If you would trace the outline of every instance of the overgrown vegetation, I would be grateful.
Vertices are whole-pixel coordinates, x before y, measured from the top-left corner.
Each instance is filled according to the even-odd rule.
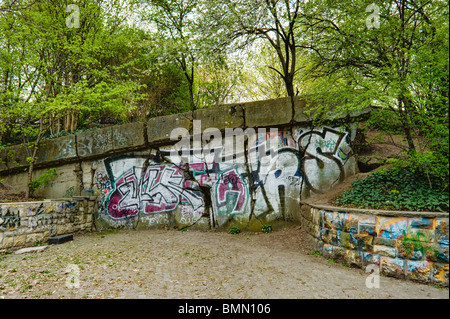
[[[369,125],[387,134],[403,134],[405,145],[401,157],[389,160],[395,171],[383,174],[384,178],[398,179],[398,172],[412,171],[424,180],[423,193],[431,196],[429,200],[402,199],[407,189],[394,189],[401,192],[395,202],[360,202],[355,194],[353,205],[359,206],[368,204],[389,208],[445,209],[442,198],[443,191],[448,191],[449,169],[449,34],[449,3],[443,0],[385,0],[381,1],[365,0],[297,0],[275,1],[245,0],[111,0],[107,1],[87,0],[76,1],[80,14],[79,28],[67,26],[67,6],[75,2],[71,0],[0,1],[0,145],[23,143],[29,154],[29,185],[33,186],[31,178],[41,140],[108,125],[146,120],[156,116],[192,111],[201,108],[220,105],[226,102],[303,95],[313,104],[315,114],[326,114],[332,106],[336,112],[358,111],[372,105],[380,106]],[[370,179],[364,183],[378,195]],[[350,205],[351,199],[347,193],[345,197]]]
[[[421,211],[449,211],[449,195],[447,191],[448,185],[443,185],[442,180],[436,176],[430,175],[424,170],[413,168],[401,168],[372,173],[368,178],[358,180],[352,183],[352,188],[339,196],[335,201],[337,205],[347,205],[362,208]]]
[[[31,181],[29,184],[29,188],[31,192],[31,195],[37,190],[43,187],[47,186],[52,179],[57,176],[57,169],[55,168],[51,168],[46,172],[42,174],[39,175],[36,179]]]

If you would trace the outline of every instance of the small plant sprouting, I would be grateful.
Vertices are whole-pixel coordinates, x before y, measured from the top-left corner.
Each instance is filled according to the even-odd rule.
[[[229,233],[232,234],[238,234],[242,231],[236,226],[234,226],[230,228]]]
[[[37,190],[43,186],[47,186],[53,177],[57,176],[57,170],[56,168],[52,168],[47,171],[47,172],[40,175],[36,180],[32,180],[29,184],[29,186],[31,193],[32,193]]]
[[[322,253],[319,251],[315,250],[310,253],[310,254],[314,256],[322,256]]]
[[[263,225],[262,228],[262,232],[266,233],[266,234],[271,232],[272,230],[272,226],[270,225]]]

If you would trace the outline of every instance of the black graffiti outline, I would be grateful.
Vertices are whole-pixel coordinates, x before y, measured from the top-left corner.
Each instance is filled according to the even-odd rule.
[[[10,229],[17,228],[21,226],[21,219],[20,214],[18,211],[17,213],[13,211],[13,212],[8,208],[4,216],[1,207],[0,209],[0,228],[6,229]]]
[[[342,183],[345,178],[345,172],[344,167],[341,160],[334,156],[338,153],[341,144],[345,137],[347,143],[350,144],[348,139],[350,134],[347,132],[341,132],[334,129],[328,127],[324,127],[322,132],[313,130],[302,133],[299,137],[297,142],[300,152],[304,154],[302,165],[302,170],[304,173],[304,181],[307,186],[313,191],[322,195],[324,192],[312,186],[307,173],[305,169],[305,162],[309,160],[315,160],[323,163],[321,159],[306,151],[311,146],[309,141],[305,148],[302,145],[302,141],[306,136],[316,135],[324,139],[327,133],[332,133],[338,135],[338,139],[335,146],[332,152],[323,152],[321,147],[316,147],[316,151],[318,155],[322,156],[331,160],[336,163],[338,167],[340,172],[339,174],[338,183]],[[352,150],[348,153],[348,158],[353,154]]]

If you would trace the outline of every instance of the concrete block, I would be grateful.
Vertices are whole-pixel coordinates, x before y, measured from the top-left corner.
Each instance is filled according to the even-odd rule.
[[[36,165],[43,164],[59,162],[65,162],[77,159],[75,135],[52,139],[43,141],[38,149]]]
[[[381,257],[381,273],[387,275],[385,276],[389,276],[399,278],[404,278],[405,276],[405,260],[396,258],[386,257]]]
[[[2,150],[1,155],[3,164],[3,168],[7,167],[9,169],[13,169],[22,167],[24,168],[30,166],[26,159],[31,155],[31,150],[26,146],[22,144],[17,145],[13,145],[6,148]]]
[[[449,219],[447,218],[437,218],[436,221],[435,238],[436,242],[442,245],[443,245],[449,246]]]
[[[346,218],[343,223],[343,229],[344,231],[352,234],[356,234],[358,231],[358,224],[360,215],[358,214],[348,213]]]
[[[426,259],[430,261],[442,263],[449,263],[449,247],[447,246],[438,245],[435,245],[427,247],[425,255],[426,255]]]
[[[43,242],[44,240],[44,233],[37,233],[33,234],[27,234],[26,237],[26,246],[31,246],[35,245],[38,241]]]
[[[397,253],[395,248],[391,247],[378,245],[374,245],[373,250],[374,253],[377,254],[384,256],[391,257],[396,257],[396,255]]]
[[[408,225],[410,229],[421,229],[434,230],[436,226],[436,223],[434,218],[425,218],[419,217],[417,218],[410,218],[408,221]]]
[[[295,111],[294,117],[294,121],[297,123],[302,123],[306,122],[311,121],[314,113],[313,110],[313,106],[311,105],[307,105],[306,101],[301,99],[298,97],[294,97],[294,113]]]
[[[2,243],[2,247],[0,247],[2,249],[6,249],[10,248],[14,246],[14,237],[12,236],[4,236]]]
[[[376,229],[376,224],[363,223],[359,223],[359,234],[363,234],[373,236],[377,236]]]
[[[134,122],[126,124],[111,127],[111,134],[113,150],[116,151],[136,150],[145,147],[145,135],[147,133],[145,129],[145,124],[140,122]]]
[[[3,148],[1,149],[0,150],[0,173],[4,171],[8,170],[7,161],[7,148]]]
[[[61,244],[70,241],[74,240],[73,239],[73,234],[65,234],[67,235],[62,235],[54,237],[52,237],[48,239],[48,243],[49,245],[54,244]]]
[[[334,228],[333,227],[333,222],[337,215],[337,213],[328,211],[323,211],[322,213],[321,211],[322,217],[323,228],[324,227],[330,229]]]
[[[324,257],[327,258],[333,258],[334,256],[334,251],[335,247],[331,245],[327,244],[324,244],[322,248],[322,252]]]
[[[376,237],[375,236],[374,243],[376,245],[380,245],[392,247],[397,247],[399,240],[386,238]]]
[[[87,158],[102,155],[107,155],[112,153],[114,148],[113,143],[112,131],[111,127],[106,127],[98,130],[85,132],[78,134],[76,138],[77,140],[77,153],[80,158]]]
[[[398,253],[398,257],[401,258],[413,260],[421,260],[424,258],[425,252],[425,247],[419,243],[408,242],[402,241],[404,242],[399,242],[397,246]]]
[[[292,119],[292,107],[291,100],[288,96],[288,98],[277,99],[262,101],[252,102],[244,104],[245,114],[245,122],[247,127],[270,127],[274,126],[283,125],[290,123]]]
[[[380,255],[367,252],[363,252],[361,253],[362,259],[362,265],[375,264],[379,265],[380,263],[381,257]]]
[[[18,235],[14,236],[14,246],[17,247],[21,247],[25,246],[26,240],[26,235]]]
[[[196,120],[201,120],[202,133],[206,128],[216,128],[222,131],[226,128],[235,128],[244,126],[244,117],[243,104],[230,104],[228,105],[223,105],[219,107],[200,109],[195,111],[193,119]]]
[[[430,277],[431,281],[433,284],[437,284],[445,286],[449,286],[449,263],[445,264],[435,263],[432,268]]]
[[[378,237],[392,239],[399,239],[403,238],[403,234],[407,231],[408,223],[408,219],[403,217],[399,218],[385,217],[380,217],[378,225],[377,230]]]
[[[351,240],[352,246],[353,246],[359,251],[374,251],[374,237],[372,236],[367,235],[363,234],[352,234],[351,236]]]
[[[353,249],[355,248],[353,244],[350,241],[350,233],[342,231],[340,233],[340,244],[341,246],[346,248]]]
[[[192,113],[188,112],[189,113],[176,114],[160,117],[153,118],[148,121],[147,126],[147,131],[148,141],[150,145],[155,144],[157,145],[166,142],[170,142],[170,137],[173,129],[177,128],[181,128],[185,129],[189,131],[192,129]]]
[[[412,280],[424,283],[428,283],[430,280],[430,275],[433,267],[433,263],[428,261],[407,261],[406,264],[406,278]]]
[[[361,255],[357,252],[353,250],[347,250],[345,255],[344,259],[347,265],[350,266],[361,267],[362,265],[362,260]]]

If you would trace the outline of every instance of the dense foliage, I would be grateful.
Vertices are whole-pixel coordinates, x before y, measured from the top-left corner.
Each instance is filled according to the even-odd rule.
[[[414,170],[404,168],[390,171],[378,172],[372,173],[368,178],[358,180],[352,183],[352,188],[339,196],[335,201],[338,205],[347,205],[354,206],[362,208],[387,209],[417,211],[449,211],[449,195],[447,191],[443,191],[443,186],[439,178],[428,175],[422,170]]]
[[[38,148],[43,139],[124,122],[145,121],[154,116],[185,112],[226,103],[297,95],[301,94],[314,105],[315,114],[325,113],[333,106],[335,113],[355,111],[374,105],[380,108],[374,115],[370,126],[389,134],[403,134],[406,144],[400,157],[390,160],[397,171],[408,167],[440,182],[448,190],[449,168],[449,90],[449,5],[447,0],[223,0],[2,0],[0,4],[0,146],[20,142],[27,146],[31,177]]]

